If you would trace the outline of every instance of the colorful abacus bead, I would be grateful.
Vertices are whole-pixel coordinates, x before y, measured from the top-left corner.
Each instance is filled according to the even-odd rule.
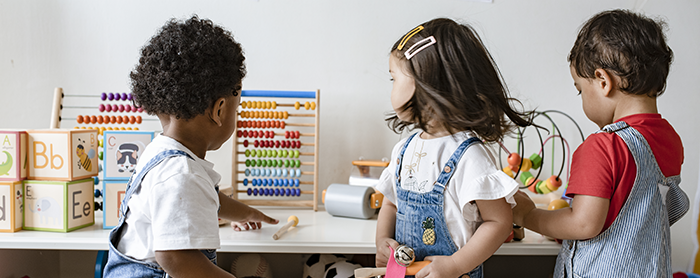
[[[511,167],[513,171],[517,171],[521,161],[521,158],[519,154],[515,153],[510,153],[508,156],[507,161],[508,163]]]
[[[538,186],[539,191],[543,194],[546,194],[551,192],[553,191],[548,188],[552,185],[548,185],[548,180],[544,180],[544,181],[539,182],[537,186]]]
[[[523,183],[523,185],[528,186],[531,184],[527,183],[527,180],[535,177],[529,172],[522,172],[520,175],[519,180],[520,178],[521,183]]]
[[[532,163],[530,159],[526,158],[521,162],[520,169],[521,172],[526,172],[530,170],[532,167]]]
[[[564,208],[569,207],[569,203],[566,201],[562,199],[555,199],[550,202],[548,206],[548,210],[555,210]]]
[[[542,164],[542,159],[538,154],[534,153],[529,158],[530,162],[531,160],[531,165],[532,169],[539,169],[539,168]]]
[[[549,184],[551,185],[553,189],[552,191],[556,191],[562,185],[562,181],[558,176],[552,175],[548,180]]]
[[[502,171],[512,178],[514,177],[513,171],[511,170],[510,166],[507,166],[503,168]]]

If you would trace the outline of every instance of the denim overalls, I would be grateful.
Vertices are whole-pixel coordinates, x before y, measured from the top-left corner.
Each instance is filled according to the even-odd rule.
[[[605,126],[600,132],[615,133],[623,139],[634,158],[637,168],[636,179],[629,197],[611,226],[598,236],[587,240],[565,240],[556,262],[554,277],[671,277],[670,226],[686,213],[689,207],[689,199],[679,186],[680,176],[665,177],[659,167],[652,151],[644,137],[635,129],[622,121]],[[668,190],[665,200],[662,197],[661,190]]]
[[[119,251],[116,247],[121,236],[121,228],[125,221],[125,217],[128,210],[128,203],[134,191],[139,189],[146,174],[152,169],[167,158],[178,156],[186,156],[190,159],[194,159],[190,155],[183,151],[179,150],[168,150],[157,155],[146,164],[141,171],[132,175],[127,185],[125,196],[120,208],[120,217],[118,225],[112,230],[109,237],[110,247],[108,261],[104,270],[104,278],[115,277],[169,277],[161,267],[155,263],[139,261],[126,256]],[[216,254],[215,250],[201,250],[207,257],[211,261],[216,265]]]
[[[481,143],[478,138],[472,137],[462,142],[443,168],[431,192],[419,193],[401,189],[401,165],[405,150],[413,138],[418,133],[414,133],[408,139],[401,149],[397,160],[396,179],[395,184],[397,195],[397,210],[395,232],[396,240],[400,243],[411,247],[415,250],[416,261],[422,261],[426,256],[437,255],[449,256],[460,250],[455,244],[447,228],[444,215],[444,194],[445,188],[462,156],[468,147],[475,143]],[[434,234],[434,243],[430,245],[423,242],[423,234],[432,226]],[[481,264],[473,270],[466,274],[473,278],[479,278],[483,276]],[[434,223],[425,228],[426,222]]]

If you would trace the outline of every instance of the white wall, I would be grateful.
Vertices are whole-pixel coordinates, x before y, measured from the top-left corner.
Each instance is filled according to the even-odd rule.
[[[197,14],[229,29],[245,49],[249,74],[244,81],[244,89],[310,90],[321,89],[321,188],[333,182],[346,183],[351,168],[350,161],[362,156],[369,159],[387,157],[393,145],[401,137],[389,131],[382,119],[391,108],[389,98],[388,50],[395,41],[418,24],[436,17],[449,17],[474,25],[496,60],[513,95],[520,98],[530,108],[562,110],[573,116],[588,134],[598,128],[586,119],[569,74],[566,58],[581,24],[594,13],[613,8],[626,8],[665,18],[669,25],[668,41],[675,54],[666,94],[659,99],[659,111],[673,124],[685,143],[685,160],[682,186],[689,196],[695,196],[700,150],[695,142],[700,132],[691,114],[700,102],[696,84],[700,77],[696,67],[700,62],[700,2],[692,0],[661,1],[605,0],[560,1],[556,0],[495,0],[492,5],[464,0],[364,0],[342,1],[316,0],[142,1],[1,1],[0,7],[0,128],[47,128],[49,122],[53,87],[62,87],[69,94],[96,94],[103,91],[128,91],[128,73],[136,63],[140,48],[168,18]],[[691,218],[687,216],[672,228],[674,270],[685,270],[691,253]],[[230,142],[219,151],[208,154],[224,177],[224,184],[230,183]],[[575,139],[574,126],[562,120],[565,135]]]

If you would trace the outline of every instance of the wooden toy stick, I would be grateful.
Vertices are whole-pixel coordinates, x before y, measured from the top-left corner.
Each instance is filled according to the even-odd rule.
[[[354,270],[355,277],[360,278],[366,278],[373,277],[386,274],[386,267],[382,267],[380,268],[359,268]],[[415,275],[419,271],[430,263],[430,261],[416,261],[407,267],[405,275]]]
[[[359,268],[354,270],[354,273],[355,277],[360,278],[366,278],[373,277],[386,274],[386,270],[385,266],[380,268]]]
[[[56,87],[54,93],[53,103],[52,107],[52,111],[50,127],[52,129],[56,129],[60,128],[60,123],[61,107],[63,96],[63,92],[62,88],[58,87]]]
[[[297,217],[297,216],[292,215],[288,218],[288,222],[277,231],[273,236],[273,240],[278,240],[281,236],[282,235],[287,232],[289,228],[297,226],[297,225],[299,221]]]

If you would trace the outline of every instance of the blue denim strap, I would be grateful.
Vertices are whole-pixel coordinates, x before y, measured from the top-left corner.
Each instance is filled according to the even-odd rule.
[[[434,191],[436,189],[444,193],[444,189],[454,173],[457,165],[466,151],[472,144],[482,142],[476,137],[471,137],[466,140],[462,142],[455,152],[452,155],[448,161],[443,168],[438,178],[434,187]]]
[[[191,159],[193,159],[189,154],[181,150],[168,150],[160,153],[154,157],[139,171],[134,173],[127,184],[127,188],[126,193],[122,202],[120,209],[120,220],[118,226],[122,224],[125,218],[126,214],[128,210],[128,202],[135,191],[140,188],[142,182],[146,174],[156,166],[166,159],[170,157],[179,156],[185,156]]]

